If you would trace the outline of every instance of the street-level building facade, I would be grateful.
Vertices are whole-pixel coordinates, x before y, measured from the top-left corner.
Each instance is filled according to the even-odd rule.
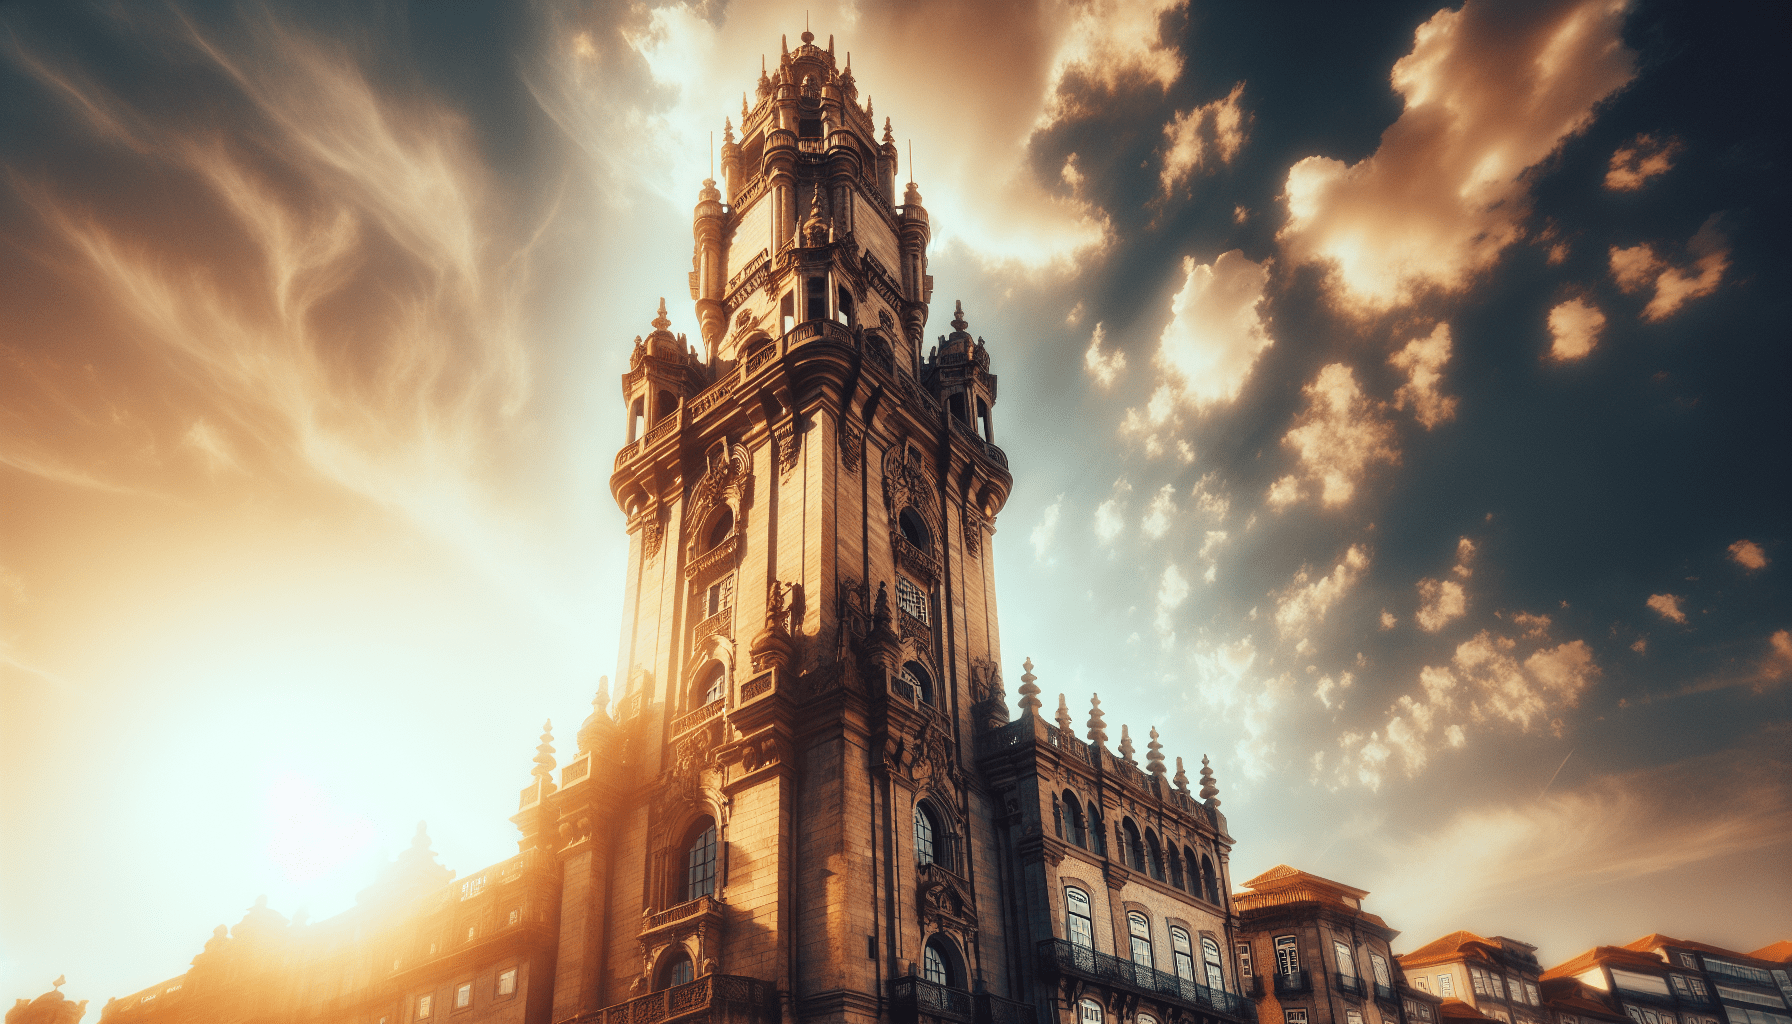
[[[1399,933],[1378,916],[1362,908],[1367,891],[1280,864],[1242,884],[1245,890],[1233,898],[1240,919],[1234,957],[1255,998],[1258,1024],[1436,1024],[1438,1000],[1423,992],[1409,993],[1399,975],[1390,943]]]
[[[1408,985],[1445,999],[1458,998],[1484,1015],[1503,1024],[1542,1024],[1545,1017],[1540,987],[1541,971],[1534,945],[1504,936],[1485,938],[1467,931],[1454,931],[1397,958]]]

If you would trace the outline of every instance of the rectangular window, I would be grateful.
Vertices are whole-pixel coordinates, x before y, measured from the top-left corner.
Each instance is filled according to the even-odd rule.
[[[497,982],[497,995],[506,996],[515,994],[516,988],[517,971],[514,967],[499,974]]]
[[[1676,995],[1682,998],[1691,998],[1691,992],[1690,987],[1687,983],[1687,977],[1675,974],[1677,975],[1670,975],[1669,979]]]
[[[1352,954],[1349,946],[1343,942],[1334,940],[1334,947],[1335,959],[1340,975],[1354,979],[1357,975]]]
[[[1709,994],[1702,979],[1697,977],[1688,977],[1686,980],[1694,998],[1703,1000],[1709,998]]]
[[[897,581],[898,601],[901,612],[923,623],[929,623],[928,597],[917,585],[898,574]]]
[[[795,322],[795,309],[794,294],[787,292],[781,297],[780,314],[782,333],[788,334]]]
[[[520,922],[520,909],[512,909],[509,913],[508,920],[508,924],[514,925]]]
[[[1540,1006],[1540,995],[1538,985],[1529,981],[1524,982],[1528,1004],[1535,1006]]]
[[[1453,981],[1453,976],[1450,974],[1441,974],[1437,976],[1438,982],[1438,995],[1445,997],[1455,997]]]
[[[1284,1011],[1285,1019],[1285,1024],[1308,1024],[1308,1014],[1306,1009],[1288,1009]]]
[[[1680,951],[1676,954],[1680,964],[1686,968],[1697,970],[1699,966],[1695,956],[1691,952],[1685,951]]]
[[[1413,986],[1420,991],[1429,993],[1430,991],[1428,980],[1423,976],[1415,976],[1412,980]]]
[[[1354,1009],[1346,1009],[1346,1024],[1364,1024],[1364,1019],[1361,1011]]]
[[[1252,977],[1252,968],[1250,947],[1248,943],[1239,943],[1236,948],[1242,977]]]
[[[731,608],[734,579],[732,573],[708,588],[704,598],[703,618],[707,619]]]
[[[1781,998],[1776,996],[1739,989],[1720,984],[1716,986],[1719,997],[1728,1001],[1780,1008],[1784,1007],[1785,1003]]]
[[[1480,996],[1492,996],[1491,988],[1485,971],[1478,967],[1471,966],[1468,968],[1473,993]]]
[[[1391,988],[1391,982],[1388,967],[1384,958],[1377,954],[1371,952],[1370,956],[1372,968],[1376,983],[1385,988]]]
[[[827,290],[825,277],[816,276],[806,279],[805,306],[805,320],[827,319]]]
[[[415,1019],[420,1020],[426,1019],[430,1017],[432,1008],[432,995],[422,995],[417,998]]]
[[[1275,937],[1274,943],[1276,952],[1278,971],[1283,974],[1294,974],[1300,970],[1296,939],[1293,935]]]
[[[1559,1014],[1559,1024],[1578,1024],[1578,1019],[1574,1014]]]
[[[458,1009],[462,1009],[470,1007],[472,986],[470,982],[459,984],[456,990],[454,1006]]]

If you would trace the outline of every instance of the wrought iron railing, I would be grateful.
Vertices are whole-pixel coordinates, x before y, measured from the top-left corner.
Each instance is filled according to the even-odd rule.
[[[1274,975],[1274,990],[1277,995],[1305,993],[1311,991],[1311,976],[1308,971],[1300,970],[1285,972],[1281,972]]]
[[[1367,988],[1360,977],[1340,974],[1335,976],[1335,982],[1338,989],[1345,993],[1363,997]]]
[[[1059,939],[1041,941],[1038,947],[1041,968],[1049,971],[1074,974],[1111,985],[1117,985],[1137,992],[1177,1001],[1187,1006],[1205,1009],[1236,1018],[1245,1017],[1245,1002],[1240,996],[1140,964]]]
[[[987,993],[973,994],[973,1024],[1036,1024],[1036,1007],[1032,1004],[1013,1001]]]
[[[891,980],[892,1019],[903,1022],[913,1022],[923,1018],[936,1018],[970,1023],[973,1018],[972,993],[914,977],[899,977]]]
[[[1394,992],[1391,986],[1376,982],[1374,985],[1374,995],[1377,1000],[1392,1002],[1395,999]]]

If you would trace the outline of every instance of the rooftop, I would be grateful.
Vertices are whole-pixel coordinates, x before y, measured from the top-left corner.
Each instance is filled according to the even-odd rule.
[[[1652,953],[1656,949],[1664,947],[1690,949],[1721,956],[1745,959],[1759,958],[1754,954],[1746,953],[1735,950],[1695,941],[1676,938],[1658,933],[1653,933],[1626,944],[1623,948],[1636,951]],[[1776,946],[1792,948],[1792,942],[1783,941]],[[1769,950],[1775,947],[1764,947]]]
[[[1663,970],[1667,965],[1652,953],[1639,951],[1625,946],[1597,946],[1544,972],[1541,979],[1549,980],[1576,976],[1596,966],[1607,964],[1647,970]]]

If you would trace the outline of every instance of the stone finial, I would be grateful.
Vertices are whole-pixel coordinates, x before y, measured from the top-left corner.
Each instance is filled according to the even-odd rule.
[[[1119,752],[1124,760],[1130,763],[1136,763],[1133,756],[1135,748],[1130,737],[1128,725],[1122,724],[1121,729],[1121,740],[1119,746]]]
[[[1056,722],[1058,727],[1061,740],[1068,740],[1074,736],[1072,718],[1067,706],[1067,701],[1065,695],[1061,693],[1056,718]]]
[[[1204,754],[1202,764],[1201,777],[1202,787],[1199,793],[1200,798],[1210,807],[1218,807],[1221,802],[1218,798],[1218,789],[1208,759]]]
[[[599,686],[593,703],[595,710],[602,711],[607,716],[611,699],[610,692],[610,682],[607,676],[600,676]]]
[[[1188,778],[1181,757],[1177,757],[1176,761],[1178,769],[1173,779],[1177,791],[1189,795]]]
[[[1019,689],[1020,697],[1019,702],[1023,715],[1036,712],[1042,707],[1042,703],[1039,699],[1040,689],[1036,684],[1036,677],[1033,673],[1033,665],[1029,658],[1023,662],[1023,672],[1021,685]]]
[[[907,185],[903,199],[904,206],[918,206],[922,204],[922,197],[915,182],[911,180]]]
[[[813,247],[827,244],[828,226],[827,221],[822,209],[822,195],[819,181],[814,187],[810,212],[801,227],[804,244]]]
[[[874,106],[872,97],[867,93],[866,102],[866,116],[874,121]]]
[[[788,53],[787,34],[781,34],[780,38],[781,54],[782,57],[788,57]]]
[[[661,331],[665,330],[670,326],[670,322],[667,316],[667,309],[664,297],[660,297],[656,316],[651,322],[656,329]]]
[[[1090,714],[1087,725],[1088,730],[1087,735],[1090,742],[1098,747],[1104,747],[1107,737],[1104,718],[1101,708],[1098,694],[1093,694]]]
[[[724,144],[732,144],[734,141],[733,130],[730,118],[725,117],[724,122]],[[743,94],[743,105],[744,103],[744,92]]]
[[[1166,766],[1158,731],[1155,727],[1151,727],[1149,735],[1147,761],[1147,769],[1150,773],[1161,777],[1166,774]]]
[[[886,116],[886,120],[882,142],[890,146],[894,144],[892,124],[890,118]]]
[[[743,90],[742,109],[743,126],[745,121],[750,115],[747,96]],[[762,68],[762,78],[763,76],[763,66]]]
[[[957,332],[964,332],[968,326],[968,322],[965,321],[962,300],[955,300],[955,313],[951,324]]]
[[[536,767],[531,770],[531,774],[545,781],[549,779],[556,765],[550,719],[544,723],[543,731],[534,761]],[[422,835],[422,827],[420,822],[419,834]]]

